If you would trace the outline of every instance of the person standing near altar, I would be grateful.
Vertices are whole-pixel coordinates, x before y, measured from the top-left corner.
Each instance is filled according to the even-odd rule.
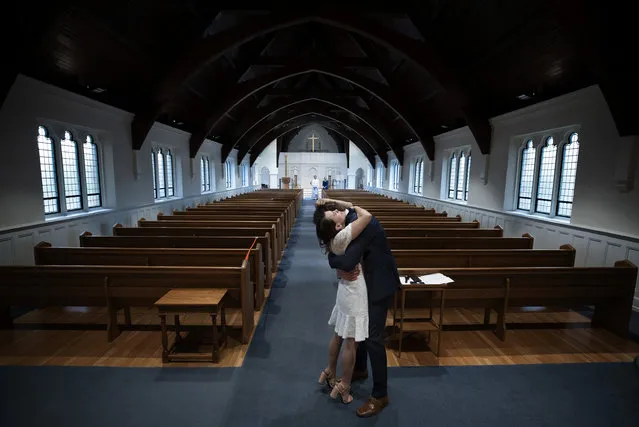
[[[310,183],[312,187],[312,197],[314,200],[318,200],[319,196],[319,186],[320,184],[318,179],[316,175],[314,175],[313,178]]]

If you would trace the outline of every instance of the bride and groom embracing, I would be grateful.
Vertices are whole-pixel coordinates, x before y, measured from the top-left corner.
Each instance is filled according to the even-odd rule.
[[[384,342],[384,334],[387,312],[393,303],[395,293],[399,285],[399,277],[395,261],[389,248],[384,229],[377,219],[364,209],[343,200],[321,199],[316,202],[316,210],[313,219],[321,246],[327,252],[330,266],[337,270],[339,280],[336,301],[328,323],[336,329],[329,345],[329,366],[321,372],[319,382],[330,386],[332,399],[340,397],[345,404],[354,400],[350,393],[351,382],[368,378],[367,355],[370,359],[374,386],[370,398],[356,413],[361,417],[370,417],[378,414],[389,403],[387,393],[387,361]],[[342,377],[337,379],[337,361],[342,345]]]

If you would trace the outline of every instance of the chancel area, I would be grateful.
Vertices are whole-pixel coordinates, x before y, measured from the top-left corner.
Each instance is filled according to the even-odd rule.
[[[238,426],[359,425],[363,415],[385,425],[636,426],[639,421],[639,219],[639,123],[638,90],[630,61],[634,50],[633,16],[625,6],[583,1],[457,2],[334,2],[313,6],[168,0],[164,1],[15,3],[2,29],[6,62],[0,73],[0,314],[0,424],[13,427],[49,425],[74,426]],[[385,266],[365,264],[375,247],[388,248],[400,277],[380,327],[370,331],[387,362],[383,380],[369,353],[368,367],[352,377],[353,402],[343,406],[317,378],[326,372],[334,328],[328,324],[339,290],[337,267],[329,265],[330,246],[321,245],[316,207],[328,201],[350,204],[343,217],[358,207],[371,214],[380,235],[351,242],[362,250],[358,265],[369,265],[368,280]],[[388,383],[385,405],[371,391],[384,380]]]

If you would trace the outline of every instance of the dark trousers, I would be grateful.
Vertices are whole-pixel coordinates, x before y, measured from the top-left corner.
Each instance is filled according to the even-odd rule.
[[[375,398],[381,398],[387,396],[387,361],[384,340],[384,335],[387,312],[393,303],[395,297],[391,296],[378,301],[369,303],[368,309],[369,313],[369,337],[363,342],[358,345],[356,356],[355,371],[359,372],[366,371],[367,367],[367,355],[369,356],[372,370],[373,386],[372,396]]]

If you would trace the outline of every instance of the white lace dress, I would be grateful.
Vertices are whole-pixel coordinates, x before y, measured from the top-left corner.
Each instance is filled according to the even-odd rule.
[[[358,343],[368,338],[369,328],[368,305],[367,290],[365,280],[361,268],[361,264],[356,267],[360,269],[360,274],[355,281],[347,281],[339,278],[336,303],[332,311],[328,324],[335,327],[335,333],[343,338],[354,338]],[[351,226],[348,225],[336,235],[331,244],[331,251],[336,255],[342,255],[352,240]]]

